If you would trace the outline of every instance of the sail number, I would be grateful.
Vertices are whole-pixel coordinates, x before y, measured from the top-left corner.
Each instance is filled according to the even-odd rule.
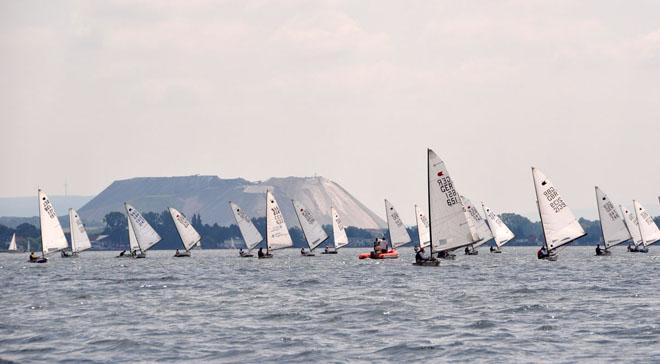
[[[549,202],[550,200],[550,206],[556,213],[562,210],[566,205],[562,198],[560,197],[558,193],[554,188],[555,187],[551,187],[543,193],[546,197]]]
[[[612,220],[616,220],[620,218],[620,217],[616,209],[613,204],[609,201],[607,201],[603,206],[603,207],[608,215],[611,219]]]
[[[284,219],[282,214],[278,206],[275,206],[271,208],[271,210],[274,216],[275,222],[275,223],[279,225],[284,223]]]
[[[43,207],[45,211],[51,219],[55,218],[56,216],[54,209],[52,205],[49,200],[50,199],[46,199],[44,200],[43,201]]]
[[[447,205],[450,206],[454,205],[460,202],[460,198],[459,198],[458,194],[454,188],[451,178],[447,176],[443,176],[439,178],[438,177],[437,182],[441,191],[445,194]]]

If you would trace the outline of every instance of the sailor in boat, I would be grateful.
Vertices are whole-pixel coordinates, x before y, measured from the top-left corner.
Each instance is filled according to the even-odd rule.
[[[239,256],[244,256],[245,254],[244,250],[241,248],[239,250]]]
[[[490,249],[491,254],[493,251],[494,253],[494,249],[495,250],[493,246],[491,244]]]
[[[327,246],[326,245],[324,251],[327,255],[329,251],[329,247]]]
[[[124,251],[120,252],[119,257],[124,257],[124,256],[126,252],[126,250],[122,250]]]
[[[538,250],[537,254],[537,258],[540,259],[544,259],[548,257],[549,255],[549,254],[545,246],[543,246]]]
[[[179,249],[176,249],[175,254],[175,256],[179,256],[180,254]]]
[[[415,260],[418,263],[422,263],[431,260],[431,258],[425,257],[424,254],[425,251],[423,247],[421,248],[415,247],[415,253],[416,251]]]
[[[29,258],[30,263],[31,262],[35,262],[34,261],[38,260],[38,258],[35,253],[34,251],[31,251]]]
[[[602,249],[601,249],[599,244],[597,244],[597,246],[595,250],[597,256],[598,255],[603,255],[603,253]]]
[[[305,249],[303,248],[301,248],[301,255],[304,255],[302,256],[306,255]]]

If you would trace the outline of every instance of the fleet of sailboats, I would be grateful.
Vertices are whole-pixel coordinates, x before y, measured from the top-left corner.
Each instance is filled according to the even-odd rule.
[[[480,246],[492,240],[491,252],[501,253],[501,248],[516,236],[494,211],[481,202],[484,217],[467,197],[461,195],[444,162],[433,150],[427,149],[427,184],[428,216],[418,205],[414,205],[417,230],[416,265],[437,266],[440,259],[455,259],[454,251],[464,247],[467,255],[476,255]],[[618,208],[597,185],[595,191],[602,238],[603,249],[596,248],[596,255],[610,255],[613,247],[629,241],[628,250],[635,252],[648,252],[648,247],[660,240],[660,230],[652,217],[639,201],[634,200],[631,211],[620,204]],[[542,228],[543,244],[537,255],[538,259],[557,260],[559,250],[587,234],[554,184],[539,169],[531,167],[537,206]],[[54,208],[44,191],[38,189],[41,257],[31,253],[29,261],[35,263],[46,263],[50,254],[61,250],[62,257],[71,257],[91,248],[91,242],[81,218],[76,210],[69,209],[69,225],[71,240],[70,252],[66,251],[68,243]],[[274,250],[290,248],[293,244],[285,219],[272,191],[265,192],[266,204],[266,235],[265,239],[245,212],[234,202],[229,202],[235,220],[247,249],[239,251],[241,257],[253,257],[252,252],[262,241],[266,241],[266,253],[259,249],[259,258],[270,258]],[[127,217],[130,254],[119,254],[126,257],[144,258],[148,250],[161,241],[161,237],[136,208],[124,202]],[[389,248],[380,238],[375,242],[374,251],[365,255],[383,255],[380,259],[398,256],[398,248],[413,241],[401,217],[389,200],[384,199],[389,239]],[[302,256],[314,256],[313,251],[330,238],[315,215],[301,201],[291,200],[308,249],[301,249]],[[201,236],[184,215],[177,208],[168,208],[184,250],[177,250],[175,257],[191,257],[191,249],[201,245]],[[334,254],[349,243],[345,225],[335,207],[330,207],[333,234],[332,244],[325,247],[323,254]],[[7,252],[18,252],[15,232],[11,237]],[[423,256],[426,247],[429,251],[428,259]]]

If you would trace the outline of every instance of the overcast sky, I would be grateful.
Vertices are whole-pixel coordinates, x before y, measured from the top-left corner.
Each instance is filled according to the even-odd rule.
[[[475,201],[485,200],[495,210],[534,215],[536,210],[530,166],[538,166],[557,186],[570,206],[581,215],[596,216],[594,185],[599,185],[616,202],[629,204],[636,197],[657,213],[660,182],[660,1],[328,1],[239,1],[232,2],[176,1],[0,1],[0,162],[3,173],[0,183],[0,197],[34,195],[39,185],[52,195],[62,194],[67,179],[70,194],[93,195],[117,179],[144,176],[205,174],[261,180],[273,176],[323,175],[336,181],[381,215],[384,197],[390,199],[410,225],[414,224],[413,203],[426,204],[426,147],[434,149],[447,164],[458,190]]]

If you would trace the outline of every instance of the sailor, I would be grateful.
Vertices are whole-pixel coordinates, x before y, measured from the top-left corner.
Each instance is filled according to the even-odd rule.
[[[466,246],[465,249],[465,253],[467,256],[470,252],[470,250],[468,246]]]
[[[440,251],[439,251],[437,255],[438,258],[447,258],[448,256],[448,252],[444,250]]]
[[[176,256],[180,255],[179,251],[180,250],[176,249],[175,256]]]
[[[304,248],[301,248],[301,255],[306,255],[305,250]]]
[[[596,251],[596,255],[602,255],[602,251],[599,244],[597,244],[597,246],[595,250]]]
[[[328,253],[329,251],[329,247],[327,246],[325,246],[325,253]]]
[[[38,259],[34,251],[31,251],[31,253],[29,257],[29,260],[32,261],[36,261]]]
[[[537,258],[539,259],[543,259],[547,257],[548,255],[548,254],[547,250],[545,246],[542,246],[537,253]]]
[[[242,248],[240,248],[239,251],[239,255],[242,256],[244,255],[244,253]]]
[[[258,257],[262,257],[264,256],[263,249],[261,246],[258,251]]]
[[[120,252],[119,256],[122,257],[125,255],[126,251],[127,250],[122,250],[124,251]]]
[[[493,252],[495,250],[493,246],[491,244],[490,248],[490,252]]]
[[[416,251],[415,260],[417,263],[421,263],[430,259],[424,257],[423,252],[424,254],[424,248],[421,248],[415,247],[415,253]]]

